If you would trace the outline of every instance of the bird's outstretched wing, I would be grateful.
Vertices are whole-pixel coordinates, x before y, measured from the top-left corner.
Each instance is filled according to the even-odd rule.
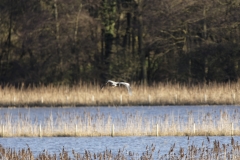
[[[113,80],[108,80],[105,84],[101,85],[101,90],[107,85],[108,85],[109,82],[110,84],[110,85],[114,87],[115,85],[116,87],[118,82],[112,81]]]
[[[132,95],[132,91],[130,86],[128,86],[127,89],[128,89],[128,93],[131,95]]]
[[[101,90],[109,83],[114,87],[118,86],[119,85],[123,85],[127,88],[129,95],[132,95],[132,91],[129,83],[123,82],[117,82],[110,80],[108,80],[105,84],[101,86]]]
[[[110,84],[116,86],[117,83],[119,83],[111,80],[109,80],[106,82],[106,86],[108,83],[112,83]]]
[[[129,83],[124,82],[120,82],[117,84],[124,85],[127,89],[129,94],[132,95],[132,91]]]

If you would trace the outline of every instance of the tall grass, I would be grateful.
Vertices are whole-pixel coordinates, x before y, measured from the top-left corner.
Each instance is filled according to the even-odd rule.
[[[42,121],[37,119],[39,117],[31,117],[31,115],[24,115],[20,114],[14,117],[10,114],[6,113],[0,117],[0,136],[7,137],[18,137],[22,136],[31,137],[39,137],[44,136],[48,137],[57,136],[130,136],[207,136],[213,136],[240,135],[240,127],[239,123],[240,115],[238,109],[233,113],[229,113],[225,111],[221,111],[220,115],[217,115],[212,112],[199,112],[198,117],[193,117],[192,112],[186,113],[186,115],[176,115],[172,114],[168,115],[150,116],[151,117],[138,113],[133,114],[131,113],[126,113],[120,117],[114,118],[109,114],[84,112],[84,114],[76,113],[63,113],[53,117],[52,114],[46,115]]]
[[[240,145],[232,138],[230,144],[221,144],[217,141],[210,142],[209,139],[207,142],[203,141],[201,146],[197,146],[193,144],[189,144],[185,150],[181,146],[180,148],[176,148],[174,143],[169,150],[167,154],[161,154],[161,152],[156,150],[156,145],[152,144],[151,146],[146,146],[146,150],[142,154],[136,153],[122,149],[119,149],[119,153],[113,153],[111,150],[107,149],[103,152],[98,152],[92,153],[86,149],[84,153],[77,153],[74,149],[70,152],[63,148],[63,149],[59,151],[61,153],[55,153],[51,154],[45,150],[37,155],[32,152],[30,147],[21,149],[17,151],[13,148],[5,148],[0,145],[0,159],[5,159],[9,160],[14,159],[26,159],[31,160],[35,159],[44,160],[54,160],[58,159],[65,160],[71,159],[82,160],[88,160],[92,159],[103,160],[101,159],[110,160],[129,160],[127,159],[136,160],[150,160],[154,159],[165,160],[165,159],[184,160],[226,160],[227,159],[236,160],[240,159],[240,150],[239,152]]]
[[[240,82],[235,83],[228,83],[222,84],[216,83],[212,83],[208,85],[197,85],[193,86],[188,85],[172,84],[169,83],[165,84],[160,83],[152,86],[144,86],[132,84],[132,88],[133,92],[132,97],[128,95],[126,88],[122,87],[117,87],[113,88],[109,87],[100,90],[100,85],[83,84],[71,87],[67,86],[55,86],[53,85],[33,87],[27,87],[22,86],[17,88],[12,86],[5,86],[0,87],[0,104],[3,106],[69,106],[67,105],[76,106],[94,106],[98,105],[101,106],[124,105],[212,105],[233,104],[235,105],[240,104]]]

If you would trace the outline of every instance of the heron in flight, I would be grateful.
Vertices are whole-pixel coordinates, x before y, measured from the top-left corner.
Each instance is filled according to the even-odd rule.
[[[103,87],[107,85],[108,84],[109,84],[113,87],[118,87],[116,86],[124,85],[127,89],[129,94],[131,95],[132,93],[132,91],[129,83],[125,82],[117,82],[110,80],[109,80],[105,83],[107,84],[105,84],[100,88],[103,89]]]

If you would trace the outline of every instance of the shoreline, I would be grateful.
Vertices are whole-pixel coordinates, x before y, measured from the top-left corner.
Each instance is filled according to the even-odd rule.
[[[240,108],[240,104],[169,104],[161,105],[163,104],[157,105],[159,104],[145,105],[140,104],[132,105],[83,105],[54,105],[46,104],[28,105],[4,105],[0,104],[0,108],[66,108],[77,107],[75,108],[82,107],[159,107],[176,106],[180,106],[178,107],[185,106],[192,106],[190,107],[201,106],[208,107],[214,106],[218,107],[219,106],[239,106]]]

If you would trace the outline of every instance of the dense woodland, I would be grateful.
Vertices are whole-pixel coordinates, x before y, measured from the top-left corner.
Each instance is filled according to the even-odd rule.
[[[240,75],[240,0],[16,0],[0,0],[0,83],[5,84],[18,84],[22,83],[29,84],[60,84],[76,84],[83,82],[99,83],[108,79],[133,82],[141,84],[151,84],[157,82],[166,82],[203,83],[237,81]]]

